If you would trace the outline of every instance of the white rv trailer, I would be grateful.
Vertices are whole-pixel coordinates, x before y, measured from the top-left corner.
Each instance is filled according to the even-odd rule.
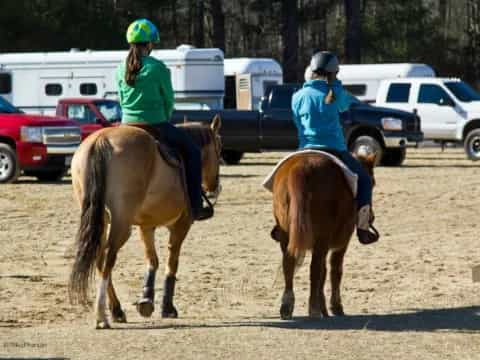
[[[80,51],[37,53],[18,53],[0,54],[0,94],[22,110],[35,113],[53,113],[57,104],[58,99],[62,97],[117,97],[117,89],[115,77],[117,65],[127,57],[127,51],[88,51]],[[172,82],[175,93],[176,104],[196,104],[200,104],[205,108],[216,109],[223,108],[224,86],[223,52],[219,49],[197,49],[187,45],[182,45],[173,50],[154,50],[151,55],[162,60],[171,71]]]
[[[257,109],[261,98],[270,85],[283,84],[283,72],[279,63],[273,59],[267,58],[230,58],[224,60],[225,90],[225,108],[233,108],[247,110]]]
[[[381,80],[394,78],[417,77],[435,77],[435,72],[431,67],[425,64],[409,63],[392,63],[388,64],[364,64],[340,65],[340,70],[337,77],[342,81],[344,87],[361,100],[367,102],[375,102],[377,93]]]

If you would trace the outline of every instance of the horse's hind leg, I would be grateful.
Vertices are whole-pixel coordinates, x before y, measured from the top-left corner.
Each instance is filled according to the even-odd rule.
[[[150,317],[154,310],[154,297],[155,277],[159,262],[155,247],[154,238],[155,227],[140,227],[140,231],[142,243],[144,244],[145,256],[148,266],[147,270],[145,274],[143,292],[142,298],[136,303],[137,309],[141,316],[146,317]]]
[[[129,224],[112,222],[112,223],[105,253],[103,255],[105,260],[103,267],[97,263],[101,270],[99,271],[100,275],[98,286],[96,302],[96,329],[106,329],[110,327],[106,314],[106,294],[108,290],[109,284],[111,281],[111,274],[116,261],[118,251],[129,238],[131,229]],[[121,310],[120,304],[117,298],[118,306]],[[113,290],[113,282],[111,286]]]
[[[177,310],[173,304],[173,300],[175,287],[176,275],[178,268],[179,257],[181,246],[191,226],[191,222],[190,217],[184,214],[175,224],[169,227],[170,234],[168,246],[168,254],[166,268],[166,274],[164,286],[164,293],[162,303],[162,317],[167,318],[177,318],[178,316]]]
[[[330,259],[330,269],[331,291],[330,307],[331,311],[334,315],[342,316],[344,313],[341,297],[340,289],[341,281],[343,273],[343,261],[346,250],[346,246],[345,248],[338,251],[332,253]]]
[[[324,286],[326,275],[326,256],[328,251],[320,246],[317,246],[313,249],[310,270],[310,283],[311,289],[309,303],[309,316],[313,318],[323,317],[327,317],[328,315],[324,293]],[[321,244],[321,241],[317,240],[317,244]]]
[[[283,256],[282,264],[285,284],[285,288],[282,297],[280,311],[280,315],[283,320],[288,320],[292,318],[294,308],[295,298],[293,288],[293,279],[295,270],[296,262],[295,257],[290,255],[287,250],[288,242],[288,238],[287,241],[281,241],[280,245],[282,250]]]

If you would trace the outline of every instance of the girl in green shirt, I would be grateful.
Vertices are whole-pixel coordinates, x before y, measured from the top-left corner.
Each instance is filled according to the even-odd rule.
[[[146,19],[139,19],[130,24],[126,35],[130,48],[126,61],[119,65],[117,72],[117,82],[119,91],[120,103],[123,113],[122,124],[133,125],[152,129],[151,134],[158,134],[157,140],[164,142],[181,152],[185,165],[188,191],[195,220],[204,220],[213,216],[213,209],[209,207],[203,207],[201,181],[202,177],[201,170],[201,151],[186,133],[169,123],[173,111],[174,101],[174,94],[172,86],[170,72],[163,62],[150,56],[154,43],[159,43],[159,34],[155,25]]]

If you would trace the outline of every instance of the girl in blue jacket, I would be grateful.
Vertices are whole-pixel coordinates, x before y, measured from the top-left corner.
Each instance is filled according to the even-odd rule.
[[[371,209],[372,199],[372,181],[365,169],[350,153],[347,149],[339,117],[339,113],[347,110],[351,104],[352,98],[343,88],[341,82],[336,78],[339,68],[338,58],[331,52],[323,51],[313,55],[310,65],[310,74],[307,68],[306,77],[311,76],[311,79],[306,81],[302,89],[295,93],[292,99],[292,108],[294,121],[298,130],[300,149],[313,148],[333,151],[352,171],[358,175],[358,185],[357,204],[358,208],[357,235],[361,244],[369,244],[378,241],[378,234],[371,232],[370,227],[373,221]]]

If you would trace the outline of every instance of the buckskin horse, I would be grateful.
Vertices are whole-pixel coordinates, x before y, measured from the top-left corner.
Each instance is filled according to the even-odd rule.
[[[137,303],[137,309],[142,316],[150,316],[154,309],[154,294],[155,274],[158,267],[158,260],[154,243],[155,227],[164,226],[169,229],[168,252],[162,311],[162,317],[177,317],[177,312],[173,304],[175,282],[181,245],[193,223],[182,168],[170,165],[160,153],[156,141],[144,130],[131,126],[120,126],[116,128],[107,128],[90,135],[81,145],[73,157],[71,169],[74,192],[81,209],[81,217],[76,239],[76,253],[69,284],[69,294],[72,302],[87,303],[89,282],[96,268],[99,276],[95,307],[96,315],[96,328],[110,328],[106,313],[106,296],[107,294],[113,322],[126,322],[126,317],[114,289],[112,278],[112,271],[119,250],[129,238],[132,225],[138,225],[147,264],[142,298]],[[186,123],[183,127],[202,150],[202,186],[206,192],[218,193],[219,185],[220,142],[218,134],[222,122],[217,115],[210,124]]]
[[[330,274],[331,288],[330,309],[333,315],[344,315],[340,292],[340,286],[343,269],[343,259],[356,223],[356,205],[351,188],[348,184],[340,167],[327,157],[320,154],[300,154],[290,158],[280,165],[273,180],[273,210],[276,223],[271,232],[272,238],[279,242],[283,255],[282,261],[285,286],[280,309],[281,319],[292,319],[295,299],[293,288],[293,279],[296,266],[303,258],[307,250],[311,250],[309,317],[328,317],[324,288],[327,269],[327,256],[330,252]],[[358,157],[373,179],[374,154]]]

